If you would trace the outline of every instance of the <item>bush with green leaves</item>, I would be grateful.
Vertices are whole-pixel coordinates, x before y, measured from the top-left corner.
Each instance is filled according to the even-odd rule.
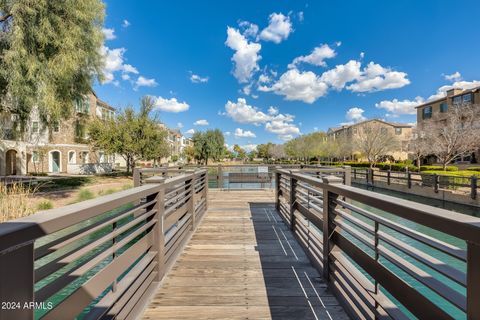
[[[420,171],[427,171],[438,170],[442,170],[443,172],[443,168],[442,166],[434,165],[424,165],[420,167]],[[449,172],[458,171],[458,167],[454,166],[447,166],[446,169],[446,171],[451,171]]]
[[[53,203],[51,201],[47,200],[42,200],[37,206],[37,210],[48,210],[53,208]]]

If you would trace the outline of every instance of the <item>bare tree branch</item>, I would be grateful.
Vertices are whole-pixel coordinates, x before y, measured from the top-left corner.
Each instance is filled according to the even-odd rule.
[[[8,13],[9,14],[5,14],[5,15],[0,17],[0,23],[2,23],[9,19],[11,16],[12,18],[12,14]]]

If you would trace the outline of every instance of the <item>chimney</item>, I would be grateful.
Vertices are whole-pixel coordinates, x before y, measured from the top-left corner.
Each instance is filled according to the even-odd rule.
[[[463,89],[459,88],[453,88],[451,89],[446,91],[447,97],[449,97],[454,96],[463,92]]]

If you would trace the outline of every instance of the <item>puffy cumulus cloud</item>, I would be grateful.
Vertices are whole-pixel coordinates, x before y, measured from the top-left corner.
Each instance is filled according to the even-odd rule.
[[[257,136],[253,132],[248,130],[244,130],[240,128],[236,128],[235,132],[234,134],[236,138],[254,138]]]
[[[115,34],[114,33],[114,29],[112,28],[103,28],[102,30],[105,40],[112,40],[116,38]]]
[[[256,150],[257,146],[257,144],[248,144],[244,145],[241,145],[240,147],[247,152],[250,152]]]
[[[259,110],[255,107],[247,104],[246,99],[242,98],[238,98],[236,103],[234,102],[228,101],[225,106],[226,113],[224,114],[226,115],[234,120],[235,122],[249,124],[259,125],[268,121],[271,117]]]
[[[321,45],[321,46],[314,48],[312,52],[309,55],[296,57],[291,64],[288,65],[289,68],[295,68],[297,64],[304,63],[308,63],[316,66],[320,66],[324,67],[326,66],[325,59],[329,59],[336,56],[336,51],[326,44]]]
[[[446,96],[446,91],[456,88],[465,89],[463,90],[475,88],[480,86],[480,81],[478,80],[474,80],[472,81],[457,81],[449,85],[445,85],[439,88],[436,93],[428,98],[429,101],[438,99],[442,98]]]
[[[185,134],[189,135],[193,135],[195,132],[195,130],[194,129],[190,129],[186,131]]]
[[[258,43],[250,42],[236,29],[228,26],[227,31],[227,39],[225,43],[228,47],[235,51],[234,56],[230,59],[234,62],[235,66],[233,73],[236,79],[241,83],[247,83],[251,78],[254,72],[259,71],[258,61],[262,58],[259,54],[262,46]]]
[[[285,140],[289,140],[293,138],[293,136],[300,134],[300,129],[293,123],[294,117],[290,115],[279,115],[270,121],[266,123],[265,127],[266,131],[277,135],[280,139]]]
[[[277,135],[281,139],[285,139],[288,134],[293,136],[301,133],[298,127],[294,122],[295,117],[293,115],[280,113],[278,109],[272,106],[268,110],[268,115],[254,106],[248,105],[245,99],[239,98],[236,103],[229,101],[226,103],[225,108],[226,112],[222,114],[231,118],[236,122],[240,123],[253,124],[258,126],[264,124],[266,131]]]
[[[362,73],[355,83],[351,84],[346,88],[354,92],[369,92],[400,88],[410,84],[410,81],[407,77],[407,73],[395,71],[390,68],[386,68],[380,65],[373,62],[371,62],[363,69]]]
[[[155,108],[161,111],[167,112],[171,112],[175,113],[187,111],[189,109],[189,105],[185,102],[178,102],[176,98],[166,99],[162,97],[156,97],[155,100]]]
[[[177,126],[179,129],[180,129],[184,127],[183,123],[179,122],[178,121]]]
[[[130,80],[130,74],[139,74],[138,70],[133,66],[129,64],[124,64],[124,55],[127,49],[123,48],[119,48],[111,49],[105,46],[101,46],[100,52],[105,62],[104,69],[103,68],[104,79],[103,83],[115,83],[115,73],[120,72],[122,80]]]
[[[137,89],[140,87],[154,87],[158,85],[155,79],[149,79],[142,76],[139,76],[135,82],[135,87],[133,88]]]
[[[196,126],[208,126],[209,124],[209,122],[208,121],[204,119],[201,119],[194,122],[195,127]]]
[[[361,76],[361,62],[355,60],[351,60],[344,65],[338,65],[334,68],[324,72],[321,76],[320,80],[329,86],[337,90],[343,89],[347,83],[353,81],[357,79]]]
[[[286,100],[299,100],[308,103],[312,103],[327,93],[328,89],[327,84],[320,79],[316,74],[310,71],[302,72],[296,69],[291,69],[286,72],[272,85],[270,87],[262,85],[258,87],[259,91],[269,92],[271,91],[278,95],[284,96]]]
[[[396,99],[390,100],[384,100],[380,102],[375,104],[376,108],[383,109],[387,110],[387,116],[395,117],[401,115],[413,115],[417,113],[415,107],[424,102],[424,98],[418,96],[413,100],[407,100],[409,99],[401,100]]]
[[[273,116],[278,114],[279,113],[279,109],[273,106],[270,106],[268,109],[268,114]]]
[[[444,75],[445,80],[450,81],[458,81],[462,80],[462,75],[461,77],[460,71],[459,73],[458,71],[454,73],[449,75]]]
[[[360,122],[366,120],[366,118],[367,117],[363,116],[364,110],[360,108],[356,107],[354,107],[347,110],[345,117],[349,122],[354,122],[352,123]]]
[[[192,73],[190,77],[190,81],[193,83],[207,83],[209,79],[209,77],[203,77],[199,75],[195,74]]]
[[[278,44],[279,43],[287,39],[290,34],[293,30],[291,21],[289,16],[286,16],[281,13],[272,13],[269,17],[269,24],[266,28],[261,31],[259,35],[259,39],[266,41],[270,41]]]
[[[128,20],[124,19],[122,23],[122,27],[126,28],[130,26],[131,24]]]
[[[259,29],[258,25],[252,23],[247,21],[240,21],[239,24],[240,29],[242,30],[242,34],[246,37],[248,38],[249,37],[255,38],[257,36]]]

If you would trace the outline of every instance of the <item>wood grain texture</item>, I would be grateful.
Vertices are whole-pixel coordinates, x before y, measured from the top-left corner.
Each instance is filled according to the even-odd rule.
[[[272,190],[238,191],[228,191],[210,190],[208,212],[178,260],[163,282],[143,315],[143,319],[340,319],[349,319],[308,259],[306,255],[274,208],[274,195]]]

